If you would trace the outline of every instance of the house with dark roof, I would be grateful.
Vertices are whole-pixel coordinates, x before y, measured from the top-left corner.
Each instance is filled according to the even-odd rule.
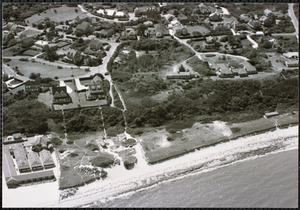
[[[89,22],[83,22],[79,24],[78,24],[76,28],[76,33],[79,32],[81,32],[83,34],[91,33],[93,30],[93,28]]]
[[[103,48],[103,46],[102,42],[98,40],[92,39],[89,44],[90,49],[93,50],[101,50],[99,49]]]
[[[49,151],[44,149],[45,150],[40,151],[39,154],[43,164],[44,168],[46,169],[55,167],[55,164],[53,160],[50,152]]]
[[[25,91],[28,93],[39,93],[41,89],[41,85],[34,81],[27,81],[25,84]]]
[[[67,92],[66,86],[62,86],[64,87],[52,87],[53,103],[54,104],[65,104],[72,103],[72,99],[71,98]]]
[[[209,20],[212,21],[216,21],[214,22],[221,21],[222,21],[222,16],[218,13],[216,12],[209,15]]]
[[[103,78],[101,74],[96,74],[90,84],[88,84],[88,90],[86,94],[86,96],[87,100],[91,100],[104,99],[106,98],[103,87]]]

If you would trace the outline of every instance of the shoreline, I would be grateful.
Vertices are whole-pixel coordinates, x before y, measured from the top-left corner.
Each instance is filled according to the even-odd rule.
[[[299,124],[298,117],[298,110],[295,114],[284,114],[280,115],[270,118],[261,118],[254,120],[248,121],[241,123],[234,123],[228,126],[231,129],[237,127],[241,128],[241,130],[228,136],[223,136],[217,139],[213,140],[209,143],[200,145],[192,145],[191,148],[185,149],[180,150],[180,148],[175,148],[174,154],[167,154],[168,151],[166,153],[162,153],[161,157],[153,155],[152,157],[151,153],[155,153],[155,151],[151,152],[148,152],[147,162],[152,165],[166,161],[183,155],[200,149],[210,147],[222,143],[237,139],[238,138],[257,135],[270,131],[274,130],[277,128],[285,128]],[[251,129],[249,127],[252,125]],[[167,148],[164,149],[167,150],[169,149]],[[139,138],[143,138],[142,136]]]
[[[92,185],[82,187],[75,196],[70,197],[58,204],[58,206],[84,206],[109,202],[110,201],[125,194],[128,194],[162,182],[163,181],[171,181],[174,179],[191,174],[198,170],[202,171],[228,164],[236,162],[234,158],[237,154],[247,155],[238,157],[237,161],[269,154],[274,151],[276,152],[285,151],[291,149],[296,149],[298,142],[295,137],[298,135],[298,127],[294,126],[289,128],[281,130],[277,130],[255,136],[246,137],[241,139],[241,141],[235,141],[222,143],[218,147],[208,148],[204,148],[200,151],[198,151],[154,165],[149,165],[141,170],[134,170],[129,171],[121,177],[117,176],[125,171],[120,168],[112,172],[116,173],[109,178],[109,179],[97,182]],[[278,144],[279,140],[279,145],[283,143],[284,147],[273,148],[273,144]],[[261,150],[258,154],[256,152],[257,148]],[[267,147],[275,150],[268,151]],[[218,164],[220,160],[223,164]],[[250,151],[250,154],[246,153]]]

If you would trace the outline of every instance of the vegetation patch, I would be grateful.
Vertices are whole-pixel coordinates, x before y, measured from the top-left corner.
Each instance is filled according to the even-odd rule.
[[[114,156],[108,153],[102,152],[100,153],[90,161],[93,166],[95,166],[105,168],[112,166],[114,164],[115,160]]]

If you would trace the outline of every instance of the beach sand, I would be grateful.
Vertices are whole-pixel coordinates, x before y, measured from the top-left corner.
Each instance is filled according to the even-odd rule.
[[[233,140],[197,150],[176,158],[152,165],[148,165],[144,158],[144,155],[140,145],[136,145],[138,162],[132,170],[126,170],[122,165],[107,169],[108,177],[104,180],[99,180],[79,188],[76,194],[59,202],[59,194],[57,182],[38,185],[36,186],[22,187],[15,189],[8,189],[4,185],[3,190],[3,206],[8,207],[16,206],[31,207],[35,206],[40,207],[64,207],[87,206],[95,204],[99,205],[123,196],[131,194],[139,190],[154,186],[158,183],[165,182],[186,176],[196,171],[200,170],[203,172],[215,169],[225,164],[229,164],[235,161],[251,156],[255,157],[262,154],[284,149],[298,148],[298,126],[294,126],[282,129],[278,129],[264,133],[252,136],[241,137]]]

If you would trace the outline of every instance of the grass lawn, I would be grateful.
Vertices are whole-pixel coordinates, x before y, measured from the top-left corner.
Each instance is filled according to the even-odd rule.
[[[51,91],[48,91],[44,93],[40,93],[37,100],[45,104],[49,107],[53,106],[52,105],[53,97],[51,93],[49,92]]]
[[[81,12],[81,10],[77,7],[69,7],[65,5],[62,6],[58,8],[54,8],[47,10],[39,15],[37,14],[34,15],[30,17],[25,20],[26,22],[28,21],[30,26],[33,23],[35,23],[47,17],[51,20],[55,22],[59,22],[69,20],[74,20],[78,15],[81,19],[87,17],[87,15]],[[54,10],[58,11],[55,14]],[[76,14],[75,10],[76,8],[77,12]]]
[[[149,131],[141,135],[143,149],[148,162],[152,164],[187,153],[201,147],[209,146],[226,141],[250,134],[263,132],[275,128],[275,120],[282,126],[286,126],[290,124],[294,124],[298,123],[298,113],[294,114],[284,114],[269,119],[261,118],[241,123],[225,123],[221,126],[216,123],[212,123],[206,124],[196,123],[190,128],[184,129],[181,131],[171,134],[164,129]],[[168,136],[171,141],[167,140]]]
[[[203,26],[186,26],[186,28],[188,31],[188,32],[192,34],[192,32],[197,31],[201,33],[202,34],[208,34],[206,33],[210,32],[210,30]]]
[[[70,68],[64,69],[66,68],[58,69],[57,67],[51,66],[45,64],[45,65],[38,63],[34,63],[30,61],[26,62],[23,62],[16,59],[13,59],[13,60],[9,62],[11,68],[18,66],[19,71],[25,75],[23,76],[29,77],[31,73],[40,73],[42,78],[43,77],[47,77],[54,78],[56,77],[61,78],[67,78],[72,76],[70,75],[74,75],[74,77],[84,75],[86,72],[84,70],[76,69],[68,69]]]

